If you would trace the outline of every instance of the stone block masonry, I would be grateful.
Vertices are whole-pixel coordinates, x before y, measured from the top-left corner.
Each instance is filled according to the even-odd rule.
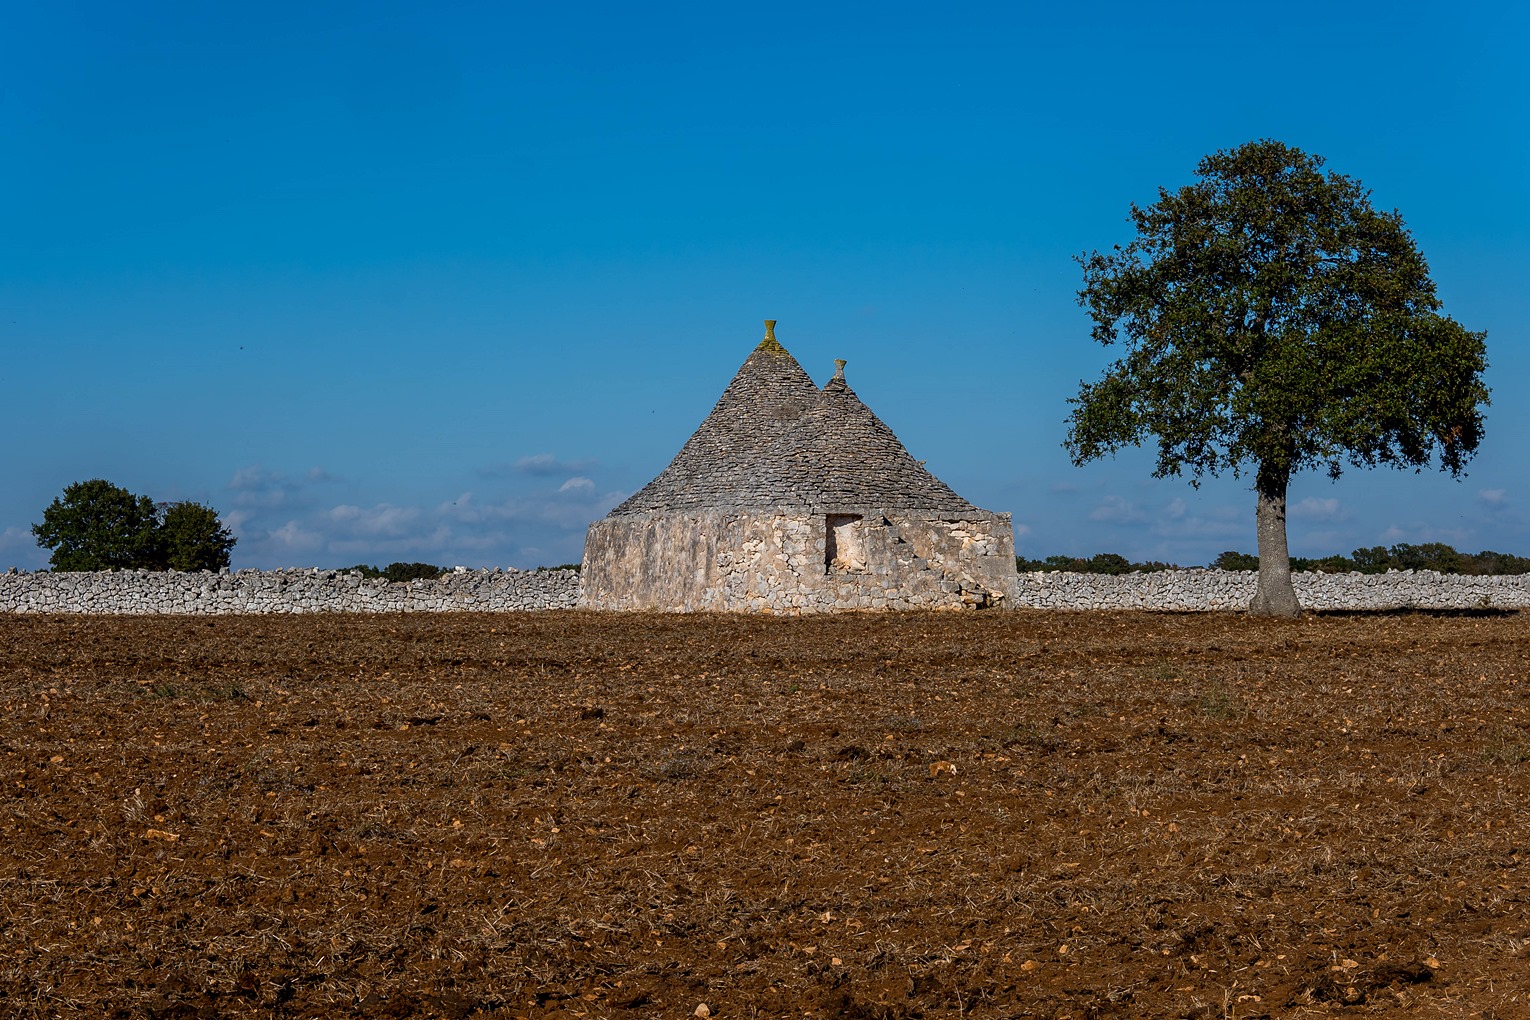
[[[463,570],[435,580],[391,584],[354,573],[309,569],[222,573],[133,572],[0,574],[0,613],[196,614],[358,612],[538,611],[577,608],[583,599],[579,571]],[[1023,609],[1185,611],[1243,611],[1254,592],[1254,573],[1190,569],[1116,576],[1054,572],[1021,573],[1000,606]],[[1376,611],[1409,608],[1433,610],[1530,609],[1530,575],[1500,576],[1444,575],[1429,571],[1378,574],[1294,574],[1296,592],[1305,609],[1316,611]],[[784,600],[764,584],[730,607],[736,611],[794,613],[860,609],[974,608],[959,583],[946,583],[950,591],[913,592],[894,581],[880,598],[868,598],[859,586],[828,586],[807,599]],[[690,605],[688,609],[722,607]]]
[[[1016,584],[1010,516],[970,509],[955,518],[866,508],[848,508],[859,512],[824,514],[735,510],[616,515],[591,524],[586,541],[583,599],[587,605],[609,610],[726,611],[800,614],[862,609],[983,608],[1004,604]]]
[[[381,579],[364,579],[359,573],[310,569],[195,573],[134,571],[0,574],[0,612],[193,615],[344,612],[357,613],[475,611],[488,612],[566,609],[577,607],[581,590],[578,571],[457,570],[438,579],[391,583]]]

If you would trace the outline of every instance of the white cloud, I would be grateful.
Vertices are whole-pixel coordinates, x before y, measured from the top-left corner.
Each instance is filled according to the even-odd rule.
[[[313,497],[304,491],[306,486],[338,480],[323,468],[315,467],[306,472],[302,479],[293,479],[281,472],[256,464],[237,469],[227,486],[234,491],[234,505],[238,507],[272,510],[279,508],[298,508],[312,505]]]
[[[1089,513],[1089,519],[1097,522],[1121,524],[1138,523],[1144,521],[1145,517],[1135,505],[1120,496],[1108,495]]]
[[[1506,490],[1502,489],[1489,489],[1478,491],[1477,500],[1491,508],[1498,508],[1507,506],[1509,501]]]
[[[628,494],[621,491],[598,493],[593,481],[585,478],[575,478],[566,482],[555,491],[542,491],[491,502],[475,500],[470,493],[449,504],[441,504],[438,513],[456,522],[466,524],[539,522],[549,524],[585,526],[625,499]]]
[[[579,559],[587,526],[629,495],[621,491],[601,490],[589,475],[565,472],[561,479],[527,472],[505,484],[521,491],[491,496],[471,490],[460,491],[455,497],[424,503],[332,499],[322,503],[314,497],[336,478],[321,469],[291,476],[255,464],[236,473],[230,484],[234,503],[222,518],[239,539],[232,555],[236,566],[302,566],[339,567],[359,563],[385,564],[395,561],[424,561],[446,565],[505,566],[528,567]],[[540,473],[549,461],[536,460],[531,470]]]
[[[1165,509],[1163,517],[1155,521],[1151,530],[1153,534],[1178,544],[1188,540],[1201,540],[1214,539],[1225,544],[1225,540],[1236,541],[1252,535],[1252,515],[1236,507],[1203,507],[1199,513],[1191,513],[1188,505],[1175,506],[1182,501],[1176,500]]]
[[[543,453],[520,458],[515,465],[518,470],[524,473],[535,475],[545,475],[559,472],[559,467],[557,459],[553,454]]]
[[[1307,497],[1288,508],[1288,516],[1294,519],[1317,521],[1330,521],[1344,519],[1340,500],[1336,498],[1325,498]]]
[[[384,503],[368,508],[340,504],[327,512],[331,521],[343,526],[348,532],[347,537],[357,536],[380,537],[399,537],[410,532],[421,516],[422,510],[412,507],[398,507]]]
[[[294,553],[309,553],[317,550],[323,545],[323,538],[319,533],[305,529],[298,521],[290,520],[277,529],[255,540],[282,551]]]
[[[44,568],[48,564],[50,555],[49,551],[37,545],[29,526],[8,526],[0,532],[0,555],[4,556],[5,562],[0,564],[0,571],[13,566],[23,570],[32,570]]]
[[[278,472],[270,471],[259,465],[251,465],[236,470],[228,485],[232,489],[238,491],[267,489],[281,483],[282,477]]]
[[[502,462],[485,466],[478,469],[479,476],[493,478],[514,475],[525,475],[535,477],[548,477],[558,475],[572,475],[588,471],[599,463],[593,458],[563,461],[551,453],[540,453],[522,457],[513,462]]]

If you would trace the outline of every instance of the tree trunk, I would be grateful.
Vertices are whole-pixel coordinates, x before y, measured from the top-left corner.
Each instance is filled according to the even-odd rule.
[[[1286,469],[1261,465],[1257,475],[1255,487],[1257,495],[1256,523],[1259,563],[1256,593],[1248,611],[1253,615],[1295,618],[1302,612],[1292,585],[1286,527],[1286,508],[1289,473]]]

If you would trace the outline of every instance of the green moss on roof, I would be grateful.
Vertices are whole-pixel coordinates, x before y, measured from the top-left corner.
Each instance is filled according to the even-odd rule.
[[[777,340],[773,331],[777,320],[766,319],[764,323],[766,332],[765,336],[755,350],[760,352],[790,357],[784,347]]]
[[[788,355],[786,349],[772,335],[768,335],[756,346],[755,351],[769,354],[782,355]]]

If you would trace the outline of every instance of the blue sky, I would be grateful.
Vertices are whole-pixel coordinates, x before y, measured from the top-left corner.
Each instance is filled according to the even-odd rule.
[[[1292,553],[1315,556],[1407,540],[1530,554],[1530,369],[1524,344],[1530,255],[1530,16],[1520,4],[628,4],[434,3],[339,4],[58,3],[10,6],[0,46],[0,386],[0,567],[46,565],[28,529],[69,482],[100,476],[158,500],[195,499],[217,507],[238,535],[234,566],[331,566],[399,560],[518,568],[579,559],[585,526],[661,470],[707,412],[773,317],[782,341],[821,383],[845,357],[849,382],[932,470],[977,505],[1013,512],[1022,554],[1113,552],[1192,565],[1255,544],[1249,480],[1155,481],[1147,452],[1074,468],[1062,448],[1068,397],[1109,363],[1076,302],[1078,252],[1129,240],[1128,206],[1189,182],[1202,155],[1267,136],[1321,155],[1402,214],[1430,264],[1448,314],[1487,333],[1493,398],[1484,445],[1465,478],[1385,471],[1298,475],[1290,491]]]

